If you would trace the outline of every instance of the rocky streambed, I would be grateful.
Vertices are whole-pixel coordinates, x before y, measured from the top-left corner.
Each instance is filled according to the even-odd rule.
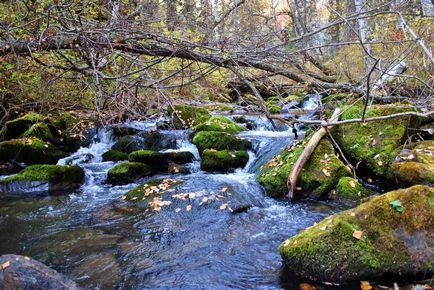
[[[234,288],[299,289],[301,283],[316,283],[317,287],[326,287],[322,282],[358,290],[360,280],[378,281],[376,285],[391,286],[393,281],[409,283],[416,279],[428,279],[433,272],[434,198],[432,173],[434,148],[432,141],[426,140],[405,144],[410,130],[418,126],[426,126],[427,120],[412,120],[406,118],[363,124],[351,124],[334,127],[332,135],[348,159],[358,165],[356,178],[329,139],[322,140],[299,178],[301,200],[293,202],[281,198],[286,194],[286,178],[311,135],[300,128],[298,140],[287,126],[280,124],[275,128],[264,118],[211,112],[203,108],[181,105],[168,112],[168,121],[130,122],[100,129],[93,137],[77,138],[74,128],[74,117],[65,115],[42,117],[34,114],[14,120],[3,128],[0,156],[4,173],[16,170],[19,174],[2,176],[0,180],[0,254],[18,254],[31,257],[51,267],[85,288],[114,289],[151,289],[162,288],[211,289]],[[367,113],[375,116],[400,110],[389,106],[377,105]],[[344,111],[342,118],[350,119],[357,115],[360,108],[356,106]],[[18,271],[9,264],[2,272]],[[5,258],[2,265],[19,261]],[[62,116],[71,123],[57,121]],[[22,162],[30,166],[21,171]],[[305,104],[310,108],[314,99]]]

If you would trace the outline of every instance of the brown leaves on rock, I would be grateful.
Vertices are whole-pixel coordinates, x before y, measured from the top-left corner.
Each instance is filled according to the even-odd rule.
[[[355,239],[360,240],[362,238],[363,232],[364,231],[355,230],[352,235]]]
[[[0,265],[0,270],[3,270],[9,267],[10,267],[11,264],[10,261],[8,261],[4,262],[4,263]]]

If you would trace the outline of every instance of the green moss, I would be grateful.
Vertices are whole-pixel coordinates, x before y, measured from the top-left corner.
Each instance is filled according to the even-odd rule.
[[[23,162],[29,164],[49,164],[56,163],[61,158],[66,157],[66,153],[60,150],[56,147],[50,143],[41,140],[37,138],[27,138],[10,140],[8,141],[0,142],[0,161],[8,161],[13,160],[17,162]]]
[[[61,112],[51,117],[52,122],[58,129],[63,130],[71,129],[77,125],[80,121],[79,118],[75,117],[75,116],[68,112]]]
[[[303,193],[310,195],[312,197],[326,197],[329,191],[333,189],[338,182],[340,178],[351,175],[350,170],[335,156],[333,147],[327,139],[322,139],[319,143],[308,162],[305,165],[298,179],[298,187],[301,187]],[[287,179],[294,165],[303,151],[309,137],[300,144],[298,144],[284,150],[271,161],[262,167],[260,172],[257,178],[259,183],[263,186],[268,195],[276,197],[285,195],[287,192]]]
[[[22,134],[21,137],[35,137],[45,141],[51,141],[55,140],[49,128],[46,123],[41,122],[39,122],[33,125]]]
[[[110,150],[102,154],[103,161],[111,161],[115,162],[119,161],[128,160],[128,153],[123,152],[115,150]]]
[[[202,153],[201,168],[202,170],[212,172],[216,171],[219,172],[227,172],[232,170],[236,168],[240,168],[244,167],[247,163],[249,159],[249,154],[245,151],[236,151],[224,150],[218,151],[211,149],[207,149]]]
[[[275,114],[279,114],[281,111],[282,107],[282,103],[278,97],[272,97],[268,99],[267,98],[266,105],[270,113]]]
[[[43,122],[45,120],[45,116],[32,112],[21,117],[7,122],[0,132],[0,140],[8,140],[16,138],[23,134],[31,125],[39,122]]]
[[[193,140],[193,144],[195,144],[201,154],[204,150],[208,149],[223,150],[247,150],[251,148],[251,143],[247,140],[241,138],[224,132],[215,132],[201,131],[194,136]]]
[[[403,117],[391,119],[369,122],[364,124],[354,123],[335,126],[333,130],[333,134],[337,141],[348,157],[354,160],[361,161],[360,167],[370,172],[376,176],[386,179],[393,182],[394,178],[391,166],[395,158],[399,151],[399,148],[406,137],[407,128],[410,122],[410,117]],[[367,111],[366,117],[380,116],[412,110],[412,107],[397,107],[393,105],[378,105],[370,107]],[[361,118],[363,109],[363,105],[355,105],[348,108],[343,108],[341,118],[343,120]]]
[[[177,114],[176,115],[170,107],[168,113],[172,118],[172,122],[176,129],[186,128],[192,128],[197,125],[211,118],[211,116],[208,111],[204,108],[186,105],[175,105],[174,107]]]
[[[412,274],[418,271],[434,272],[433,267],[429,268],[430,257],[426,257],[426,253],[432,245],[434,234],[431,230],[434,226],[434,189],[424,186],[415,186],[411,188],[394,191],[374,198],[356,208],[332,216],[326,219],[284,242],[279,246],[279,251],[288,266],[292,269],[315,280],[342,283],[346,283],[387,273],[399,275]],[[399,213],[390,206],[390,202],[397,199],[401,200],[405,212]],[[353,234],[355,230],[362,231],[361,239],[354,238]],[[421,243],[428,243],[421,247]]]
[[[204,108],[211,111],[220,111],[225,112],[232,111],[232,106],[225,104],[209,104],[202,107]]]
[[[225,117],[221,116],[213,116],[208,120],[199,124],[193,128],[193,129],[195,133],[203,131],[214,131],[232,133],[236,133],[247,130],[244,126],[240,125]]]
[[[179,164],[183,164],[192,162],[194,160],[194,156],[191,152],[187,151],[177,151],[173,152],[167,152],[163,153],[165,157],[165,159],[169,162],[171,162]]]
[[[336,190],[337,198],[350,199],[360,199],[363,197],[368,196],[373,194],[372,190],[367,189],[355,179],[350,177],[344,177],[339,180],[339,181],[336,187]]]
[[[136,162],[126,162],[121,164],[117,165],[109,170],[107,174],[107,182],[114,184],[125,184],[133,182],[143,177],[148,176],[154,174],[153,169],[149,166],[145,164]]]
[[[0,180],[0,184],[4,184],[15,181],[37,181],[60,182],[70,182],[81,183],[84,179],[84,173],[83,169],[77,166],[71,166],[49,165],[31,165],[20,172],[5,179]]]

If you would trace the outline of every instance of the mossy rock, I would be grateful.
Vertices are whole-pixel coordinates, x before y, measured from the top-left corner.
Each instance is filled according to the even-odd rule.
[[[68,112],[61,112],[54,115],[50,118],[53,124],[60,130],[66,130],[73,129],[80,121],[81,120],[77,117]]]
[[[336,198],[341,199],[359,200],[360,199],[367,196],[374,194],[372,190],[365,188],[358,180],[351,177],[344,177],[339,180],[339,181],[336,187]]]
[[[187,105],[175,105],[174,107],[176,115],[170,107],[168,110],[168,114],[172,119],[172,123],[176,129],[191,128],[211,118],[211,116],[208,111],[204,108]]]
[[[194,159],[194,155],[190,152],[167,152],[163,153],[161,152],[150,150],[139,150],[133,152],[129,154],[128,159],[131,162],[139,162],[144,163],[156,169],[156,170],[165,171],[167,170],[169,164],[173,162],[174,163],[181,164],[190,162]]]
[[[155,172],[151,167],[145,164],[137,162],[126,162],[121,164],[117,165],[109,170],[107,174],[107,182],[111,184],[126,184],[134,182],[139,179],[143,177],[153,175]]]
[[[206,110],[213,111],[228,112],[232,111],[233,107],[231,105],[225,104],[209,104],[202,107],[206,109]]]
[[[201,169],[210,172],[228,172],[232,171],[237,168],[243,168],[247,163],[249,159],[249,154],[245,151],[237,151],[225,150],[217,151],[212,149],[208,149],[202,152]]]
[[[69,192],[75,190],[82,184],[85,175],[83,169],[77,166],[43,165],[37,164],[39,165],[31,165],[18,173],[0,181],[0,192],[10,195],[25,193],[30,193],[35,191],[39,191],[40,188],[44,188],[47,191],[52,193],[57,192]],[[45,184],[46,186],[40,187]]]
[[[202,131],[197,133],[194,137],[192,142],[196,145],[200,153],[207,149],[224,150],[249,150],[252,146],[250,141],[241,138],[231,134],[223,132],[206,131]]]
[[[194,127],[194,131],[195,133],[203,131],[214,131],[232,133],[236,133],[248,130],[244,127],[245,126],[240,125],[229,119],[225,117],[221,116],[213,116],[208,120]]]
[[[149,206],[149,202],[153,200],[154,198],[166,193],[172,193],[172,189],[177,185],[179,185],[183,181],[172,179],[154,179],[145,182],[134,188],[130,190],[124,195],[123,195],[122,199],[130,201],[139,202],[146,206]]]
[[[412,150],[404,149],[398,156],[393,164],[392,168],[397,181],[401,185],[408,186],[418,184],[424,184],[434,186],[434,141],[424,141],[422,142],[418,142]]]
[[[116,162],[126,160],[128,160],[128,153],[123,152],[115,150],[110,150],[102,154],[103,161],[111,161]]]
[[[56,163],[61,158],[66,157],[67,154],[48,142],[33,137],[31,138],[27,138],[17,139],[1,142],[0,143],[0,161],[8,161],[13,160],[17,162],[23,162],[27,164],[52,164]]]
[[[130,153],[137,150],[146,149],[145,142],[144,144],[144,139],[138,136],[131,136],[127,135],[129,136],[124,136],[118,139],[118,141],[110,148],[113,150],[119,151],[121,152]]]
[[[404,117],[375,121],[362,124],[360,123],[353,123],[340,125],[333,128],[333,135],[344,152],[349,158],[358,162],[360,161],[359,168],[375,176],[391,182],[395,182],[392,166],[393,161],[399,152],[401,145],[407,136],[407,129],[412,121],[409,116]],[[396,107],[396,105],[376,105],[367,109],[366,117],[382,116],[396,113],[414,110],[413,107]],[[363,109],[363,105],[355,105],[348,108],[343,108],[341,118],[343,120],[361,118]]]
[[[304,276],[319,282],[349,283],[384,275],[404,276],[409,275],[420,274],[430,277],[434,272],[434,255],[432,250],[434,245],[434,188],[420,185],[409,188],[397,190],[375,197],[355,208],[334,215],[307,229],[282,243],[278,250],[288,267]],[[403,205],[400,211],[398,207],[392,207],[399,202]]]
[[[51,142],[56,141],[50,129],[47,124],[42,122],[38,122],[27,129],[20,137],[34,137],[38,138],[42,140]]]
[[[20,136],[34,124],[39,122],[43,122],[46,118],[42,115],[37,113],[31,112],[21,117],[7,122],[4,126],[0,131],[0,140],[9,140],[17,138]]]
[[[272,98],[268,98],[266,102],[266,105],[270,113],[274,114],[278,114],[280,113],[282,108],[282,104],[281,100],[277,97],[270,97]]]
[[[305,165],[298,179],[297,187],[301,188],[301,192],[304,196],[308,196],[316,198],[323,198],[327,197],[329,192],[333,189],[341,178],[347,176],[351,175],[350,169],[341,162],[334,153],[334,149],[330,142],[326,139],[322,139],[319,143],[308,161]],[[297,144],[285,149],[272,160],[263,166],[257,178],[258,182],[263,186],[267,194],[273,197],[281,197],[287,194],[287,179],[295,164],[301,154],[310,137],[308,136],[301,144]]]

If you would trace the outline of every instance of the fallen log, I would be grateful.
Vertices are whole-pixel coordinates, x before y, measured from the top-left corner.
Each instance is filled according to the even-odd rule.
[[[307,144],[302,153],[295,164],[287,180],[288,196],[289,199],[293,199],[296,188],[297,179],[306,163],[310,158],[316,147],[321,140],[327,133],[327,131],[331,126],[329,127],[323,127],[313,134],[313,135]],[[338,120],[340,112],[340,108],[336,108],[334,111],[330,121],[331,122]]]

